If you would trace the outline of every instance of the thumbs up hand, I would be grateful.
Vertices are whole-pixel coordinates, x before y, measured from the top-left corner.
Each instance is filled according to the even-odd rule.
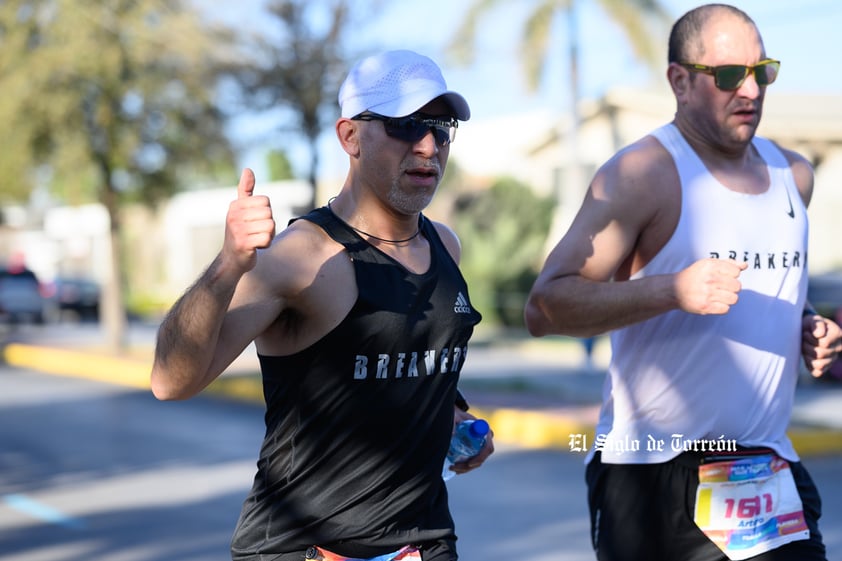
[[[268,196],[254,195],[255,179],[252,169],[244,168],[237,189],[237,199],[230,203],[226,219],[225,239],[223,249],[223,257],[230,260],[243,274],[255,267],[257,256],[257,249],[265,248],[269,246],[275,235],[275,224]]]

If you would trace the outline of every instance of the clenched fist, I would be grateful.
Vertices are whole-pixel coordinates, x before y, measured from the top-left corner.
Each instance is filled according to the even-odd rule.
[[[725,314],[738,300],[741,284],[738,279],[741,272],[747,268],[747,264],[729,260],[709,258],[700,260],[676,274],[674,288],[679,307],[683,311],[702,315],[713,314]]]
[[[802,319],[802,356],[806,366],[811,375],[817,378],[822,376],[826,373],[842,351],[842,330],[839,325],[832,321],[819,315],[807,314]]]

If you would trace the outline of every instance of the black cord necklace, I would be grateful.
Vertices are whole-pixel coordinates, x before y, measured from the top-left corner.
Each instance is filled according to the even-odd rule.
[[[357,233],[367,237],[387,244],[398,245],[406,243],[418,237],[421,232],[420,222],[418,228],[414,234],[404,239],[396,240],[382,238],[366,232],[357,228],[338,217],[331,207],[331,203],[334,201],[336,197],[334,197],[328,200],[327,206],[329,211],[340,220]]]

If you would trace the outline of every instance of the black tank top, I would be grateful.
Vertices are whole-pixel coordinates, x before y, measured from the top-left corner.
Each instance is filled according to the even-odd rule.
[[[415,274],[365,241],[324,206],[302,217],[318,225],[345,248],[353,261],[358,297],[347,317],[333,330],[309,348],[289,356],[259,356],[267,409],[265,416],[266,430],[253,487],[245,502],[232,543],[233,559],[274,559],[273,554],[303,550],[317,544],[351,557],[370,557],[393,551],[404,545],[456,539],[441,472],[452,428],[456,385],[465,360],[468,341],[481,316],[470,304],[466,283],[431,222],[421,215],[419,225],[431,248],[431,262],[427,273]]]

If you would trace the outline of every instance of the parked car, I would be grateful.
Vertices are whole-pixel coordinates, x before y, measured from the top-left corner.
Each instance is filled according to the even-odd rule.
[[[46,300],[43,294],[42,286],[37,277],[31,270],[22,268],[20,269],[0,269],[0,318],[10,323],[21,323],[30,322],[39,324],[44,322]]]
[[[100,286],[96,281],[82,277],[57,277],[52,283],[50,289],[52,304],[59,313],[70,312],[76,315],[81,321],[98,321],[101,291]]]

